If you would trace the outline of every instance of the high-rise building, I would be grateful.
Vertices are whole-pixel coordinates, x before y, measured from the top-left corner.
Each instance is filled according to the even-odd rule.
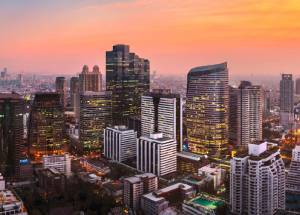
[[[228,88],[228,74],[227,63],[223,63],[221,64],[192,68],[188,73],[187,82],[186,120],[187,133],[189,148],[193,153],[217,155],[226,150],[228,139],[228,99],[229,95]]]
[[[75,112],[75,116],[78,120],[79,118],[79,109],[80,105],[79,88],[79,78],[77,77],[72,77],[70,80],[70,94],[71,106],[73,110]]]
[[[71,176],[71,159],[69,155],[69,154],[66,153],[62,155],[45,155],[42,157],[43,167],[44,169],[49,168],[54,168],[58,171],[65,174],[67,177]]]
[[[122,124],[127,121],[128,117],[140,115],[140,111],[141,95],[149,91],[149,87],[150,65],[149,61],[140,57],[134,53],[130,53],[128,45],[114,45],[112,51],[106,51],[106,90],[112,92],[113,110],[113,118],[114,124]]]
[[[299,95],[300,95],[300,78],[297,78],[296,81],[296,94]]]
[[[85,154],[95,153],[99,154],[102,149],[103,137],[104,129],[112,124],[111,121],[112,117],[111,102],[111,92],[96,92],[86,91],[80,95],[80,109],[79,132],[79,138],[80,144],[82,148],[82,152]]]
[[[154,133],[147,136],[142,136],[138,139],[137,144],[137,168],[139,171],[152,173],[158,176],[162,176],[167,174],[176,172],[177,168],[177,149],[176,140],[164,137],[162,133]]]
[[[56,83],[55,81],[56,88],[56,92],[60,94],[60,100],[64,108],[65,107],[67,106],[67,83],[65,77],[56,77]]]
[[[113,161],[122,162],[129,159],[134,159],[136,156],[136,143],[137,133],[133,130],[129,129],[125,126],[115,126],[111,128],[107,127],[104,132],[104,153],[105,157],[112,159]]]
[[[246,146],[253,141],[257,141],[262,140],[263,109],[263,92],[261,87],[252,85],[249,81],[242,81],[239,88],[230,88],[229,105],[229,138],[230,142],[236,145],[242,146]]]
[[[87,65],[84,65],[83,68],[82,72],[79,75],[79,88],[80,92],[91,91],[95,92],[99,92],[102,91],[102,75],[98,66],[96,65],[94,66],[92,71],[89,71],[89,69]]]
[[[7,177],[19,177],[20,172],[21,148],[23,141],[23,114],[24,104],[23,100],[20,95],[14,93],[10,94],[0,93],[0,171]]]
[[[294,99],[294,84],[292,74],[282,74],[282,78],[280,82],[280,118],[281,126],[282,124],[285,128],[289,128],[293,122]]]
[[[143,173],[145,174],[137,175],[124,179],[124,189],[123,193],[124,197],[124,204],[128,207],[133,209],[136,210],[140,208],[140,200],[143,194],[147,193],[152,192],[158,189],[158,179],[154,174],[148,173]]]
[[[280,155],[279,148],[275,146],[268,148],[267,142],[258,142],[249,144],[248,152],[242,152],[231,160],[230,181],[230,199],[231,211],[235,214],[264,215],[274,215],[278,209],[285,209],[285,172],[284,163]]]
[[[296,145],[292,153],[292,159],[289,170],[287,175],[286,188],[287,191],[295,192],[299,194],[300,194],[300,145]]]
[[[42,156],[45,155],[62,154],[62,147],[65,143],[64,132],[64,114],[63,107],[60,101],[60,94],[56,93],[36,93],[35,96],[29,118],[29,125],[28,144],[30,147],[30,153],[33,158],[37,160],[41,160]]]
[[[271,91],[269,90],[264,90],[264,107],[263,114],[264,118],[268,117],[270,115],[271,109]]]
[[[163,133],[164,137],[168,137],[177,141],[177,150],[182,152],[182,145],[183,139],[182,134],[183,130],[182,128],[183,124],[182,119],[183,112],[182,99],[179,94],[174,94],[160,90],[155,90],[152,92],[146,94],[142,96],[141,112],[141,135],[149,135],[153,133]]]

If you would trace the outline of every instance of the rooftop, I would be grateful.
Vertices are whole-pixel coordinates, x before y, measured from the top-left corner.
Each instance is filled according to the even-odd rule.
[[[199,161],[203,158],[206,158],[202,155],[200,155],[189,152],[181,151],[183,152],[178,152],[177,155],[179,157],[186,158],[192,160]]]
[[[204,197],[198,197],[190,201],[193,203],[202,207],[207,208],[214,210],[218,208],[220,206],[224,205],[224,202],[216,200],[209,199]]]
[[[23,204],[11,190],[4,190],[0,191],[0,211],[12,210],[13,209],[23,207]]]
[[[227,67],[227,62],[225,62],[223,63],[211,65],[203,66],[196,67],[191,69],[189,73],[196,73],[203,72],[207,72],[218,69],[226,69]]]

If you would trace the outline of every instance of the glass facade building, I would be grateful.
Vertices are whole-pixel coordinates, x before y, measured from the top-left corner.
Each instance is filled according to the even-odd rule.
[[[228,142],[228,99],[229,95],[228,86],[228,74],[227,63],[223,63],[221,64],[192,68],[188,73],[187,82],[186,120],[188,142],[190,151],[194,153],[214,155],[219,154],[226,149]]]
[[[141,58],[137,55],[129,51],[129,45],[114,45],[112,51],[106,51],[106,90],[112,92],[112,97],[113,120],[114,124],[126,123],[129,117],[139,115],[140,111],[141,96],[144,93],[149,92],[150,83],[149,82],[150,68],[150,64],[148,60]]]
[[[62,147],[65,142],[64,133],[64,114],[63,107],[60,101],[60,93],[36,93],[35,96],[29,118],[29,130],[28,141],[30,148],[30,153],[32,157],[36,160],[41,160],[42,156],[45,155],[62,154]]]
[[[7,93],[9,94],[0,93],[0,170],[4,175],[6,177],[18,177],[20,173],[21,147],[23,143],[23,116],[24,104],[23,100],[20,95],[13,93],[14,94]]]

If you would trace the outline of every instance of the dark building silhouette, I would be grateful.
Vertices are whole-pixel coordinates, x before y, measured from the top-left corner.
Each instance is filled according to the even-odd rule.
[[[5,93],[0,93],[0,172],[4,174],[5,177],[10,178],[18,178],[20,175],[21,148],[23,144],[23,132],[24,134],[23,125],[23,116],[24,104],[23,100],[20,95],[13,93],[3,94]]]
[[[56,88],[56,92],[60,94],[60,101],[65,109],[66,105],[67,105],[67,83],[65,77],[56,77],[56,83],[55,81]]]
[[[58,154],[62,153],[62,147],[65,141],[64,136],[64,116],[63,107],[60,101],[60,94],[56,93],[36,93],[35,96],[29,118],[29,128],[28,141],[30,148],[30,153],[32,157],[36,160],[40,160],[43,155],[47,155]]]
[[[112,92],[112,109],[114,114],[113,119],[114,124],[126,123],[127,119],[132,116],[137,116],[140,112],[141,95],[144,93],[149,92],[149,88],[150,64],[148,60],[141,58],[137,55],[129,51],[129,45],[114,45],[112,51],[106,51],[106,90]]]

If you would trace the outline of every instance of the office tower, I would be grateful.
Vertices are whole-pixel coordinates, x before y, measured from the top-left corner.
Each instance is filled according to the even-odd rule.
[[[128,117],[140,115],[140,109],[141,95],[144,93],[149,92],[149,82],[150,64],[148,60],[141,58],[137,55],[129,51],[129,45],[114,45],[112,51],[106,51],[106,90],[112,92],[113,110],[113,120],[114,124],[121,124],[125,123],[128,119]]]
[[[67,83],[65,77],[56,77],[56,83],[55,81],[56,88],[56,92],[60,94],[60,100],[64,108],[66,107],[67,103],[66,96],[67,98]]]
[[[158,176],[162,176],[167,174],[176,172],[177,166],[177,154],[176,150],[177,146],[176,144],[176,140],[164,137],[162,133],[154,133],[147,136],[142,136],[138,139],[137,144],[137,168],[139,171],[152,173]]]
[[[252,85],[249,81],[242,81],[239,88],[230,88],[229,93],[229,139],[232,144],[242,146],[246,146],[253,141],[262,140],[263,109],[263,92],[261,87]]]
[[[235,214],[264,215],[273,215],[279,209],[285,209],[285,174],[284,163],[280,155],[279,148],[275,146],[268,148],[267,142],[257,142],[249,144],[248,152],[242,152],[235,157],[230,161],[231,165],[230,178],[230,199],[231,211]]]
[[[182,133],[182,125],[183,127],[182,118],[183,112],[182,99],[179,94],[173,94],[169,92],[171,91],[166,92],[162,90],[153,90],[153,92],[145,94],[142,98],[141,111],[141,135],[149,135],[153,133],[163,133],[164,137],[167,137],[176,140],[178,145],[177,150],[182,152],[182,144],[183,140]]]
[[[35,96],[29,118],[29,126],[28,143],[30,147],[30,153],[33,158],[40,161],[43,155],[62,154],[62,147],[65,141],[64,136],[64,114],[63,107],[60,101],[60,94],[56,93],[36,93]]]
[[[299,95],[300,95],[300,78],[297,78],[296,81],[296,94]]]
[[[124,197],[124,204],[128,207],[133,209],[136,210],[140,208],[140,200],[143,194],[147,193],[152,192],[158,189],[158,179],[154,174],[148,173],[143,173],[145,174],[137,175],[124,179],[124,189],[123,193]]]
[[[96,92],[86,91],[80,95],[80,109],[79,132],[79,139],[82,150],[84,154],[95,154],[93,153],[99,154],[102,150],[103,136],[104,129],[109,126],[111,126],[112,113],[111,106],[111,92]]]
[[[102,91],[102,75],[98,66],[96,65],[94,66],[92,71],[89,71],[89,69],[87,65],[84,65],[83,68],[82,72],[79,75],[79,91],[82,92],[89,91],[98,92]]]
[[[293,98],[294,94],[294,84],[292,76],[292,74],[282,74],[282,78],[280,82],[280,118],[281,126],[282,124],[285,128],[289,128],[293,122],[293,118],[294,102]]]
[[[290,192],[294,192],[300,194],[300,145],[296,145],[292,153],[292,159],[289,170],[288,171],[286,185],[286,190]]]
[[[66,153],[62,155],[44,155],[42,158],[43,167],[44,169],[49,168],[53,168],[60,172],[65,174],[67,177],[71,176],[71,159],[69,155],[69,154]]]
[[[20,95],[14,93],[10,94],[0,93],[0,171],[7,177],[14,177],[18,178],[20,171],[21,147],[23,144],[23,114],[24,104],[23,100]]]
[[[115,126],[111,128],[107,127],[104,132],[104,156],[114,161],[121,162],[128,160],[128,159],[132,159],[136,157],[136,143],[137,133],[133,130],[128,129],[126,126]]]
[[[79,119],[79,109],[80,105],[79,88],[79,78],[77,77],[72,77],[70,80],[70,92],[71,106],[75,114],[76,119]]]
[[[188,142],[190,150],[194,153],[216,155],[226,150],[228,139],[228,99],[229,95],[228,88],[228,74],[227,63],[223,63],[221,64],[198,67],[191,69],[188,74],[187,79],[186,121]]]

